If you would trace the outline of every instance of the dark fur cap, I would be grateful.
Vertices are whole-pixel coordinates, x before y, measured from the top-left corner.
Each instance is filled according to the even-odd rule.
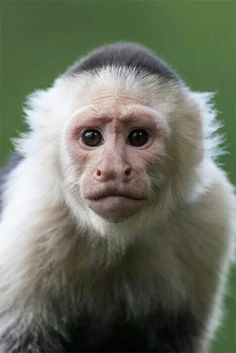
[[[160,76],[165,79],[179,81],[177,74],[163,61],[155,55],[148,49],[140,45],[126,42],[117,42],[119,43],[109,44],[93,51],[87,56],[79,60],[66,71],[64,75],[74,75],[79,74],[85,71],[95,71],[103,67],[110,66],[121,67],[125,67],[133,69],[139,74],[141,72]]]

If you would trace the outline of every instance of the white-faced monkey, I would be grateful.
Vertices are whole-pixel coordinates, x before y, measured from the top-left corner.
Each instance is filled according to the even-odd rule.
[[[0,260],[0,353],[99,352],[174,352],[207,353],[218,323],[225,281],[233,254],[235,199],[232,188],[224,173],[214,162],[220,150],[216,133],[215,111],[209,102],[212,95],[192,92],[172,69],[148,50],[139,45],[128,43],[117,43],[100,48],[77,62],[58,78],[49,89],[38,91],[30,96],[25,110],[29,131],[16,141],[16,152],[10,165],[3,170],[1,189]]]

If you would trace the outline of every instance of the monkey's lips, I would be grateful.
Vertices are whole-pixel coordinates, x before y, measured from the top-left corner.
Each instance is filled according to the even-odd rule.
[[[89,208],[90,208],[96,213],[102,216],[106,216],[110,217],[115,216],[128,216],[135,213],[142,207],[144,203],[147,199],[146,197],[141,195],[137,197],[134,192],[122,191],[108,190],[106,191],[88,194],[86,197],[86,202]]]

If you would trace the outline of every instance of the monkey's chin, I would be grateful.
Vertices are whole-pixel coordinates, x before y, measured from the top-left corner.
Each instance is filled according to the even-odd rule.
[[[101,200],[87,200],[87,205],[91,210],[104,219],[112,223],[119,223],[124,222],[131,217],[137,214],[144,206],[144,200],[135,200],[123,197],[119,197],[107,197]]]

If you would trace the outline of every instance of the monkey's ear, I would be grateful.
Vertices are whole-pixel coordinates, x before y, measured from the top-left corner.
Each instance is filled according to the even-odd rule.
[[[36,129],[40,128],[40,127],[46,118],[47,114],[49,110],[48,103],[48,91],[46,90],[38,90],[34,92],[27,96],[24,106],[25,119],[27,124],[30,129],[30,130],[34,131]]]
[[[64,127],[71,116],[76,103],[78,103],[79,97],[77,87],[78,85],[76,80],[72,78],[66,79],[59,77],[54,82],[52,86],[45,90],[38,90],[29,95],[27,98],[24,106],[25,120],[28,127],[28,132],[23,134],[18,138],[13,141],[15,147],[18,152],[24,155],[34,155],[44,151],[55,153],[58,149],[60,145],[60,140]]]
[[[63,110],[62,108],[61,110],[62,102],[60,91],[55,84],[46,90],[38,90],[30,94],[26,99],[24,106],[24,115],[26,123],[28,127],[28,132],[22,134],[17,138],[13,140],[13,144],[18,152],[24,155],[27,155],[48,147],[48,144],[55,144],[61,130],[61,126]]]
[[[192,92],[192,96],[196,103],[199,111],[199,116],[201,121],[203,134],[203,144],[204,154],[214,160],[224,153],[223,144],[223,139],[219,132],[220,128],[222,128],[222,124],[216,120],[217,114],[213,100],[215,93],[207,92],[200,93],[198,92]]]
[[[11,140],[15,148],[21,155],[25,156],[32,152],[36,147],[35,140],[35,132],[42,130],[42,126],[45,126],[45,121],[46,123],[48,109],[47,104],[47,94],[48,94],[46,90],[38,90],[27,96],[23,109],[25,121],[28,127],[28,131],[20,134],[21,135]]]
[[[75,106],[79,99],[78,86],[78,79],[73,77],[69,78],[63,78],[61,76],[55,80],[52,86],[45,90],[38,90],[29,95],[26,100],[24,107],[25,119],[28,126],[31,131],[38,131],[46,128],[47,132],[54,131],[61,131],[62,126],[71,115]]]

